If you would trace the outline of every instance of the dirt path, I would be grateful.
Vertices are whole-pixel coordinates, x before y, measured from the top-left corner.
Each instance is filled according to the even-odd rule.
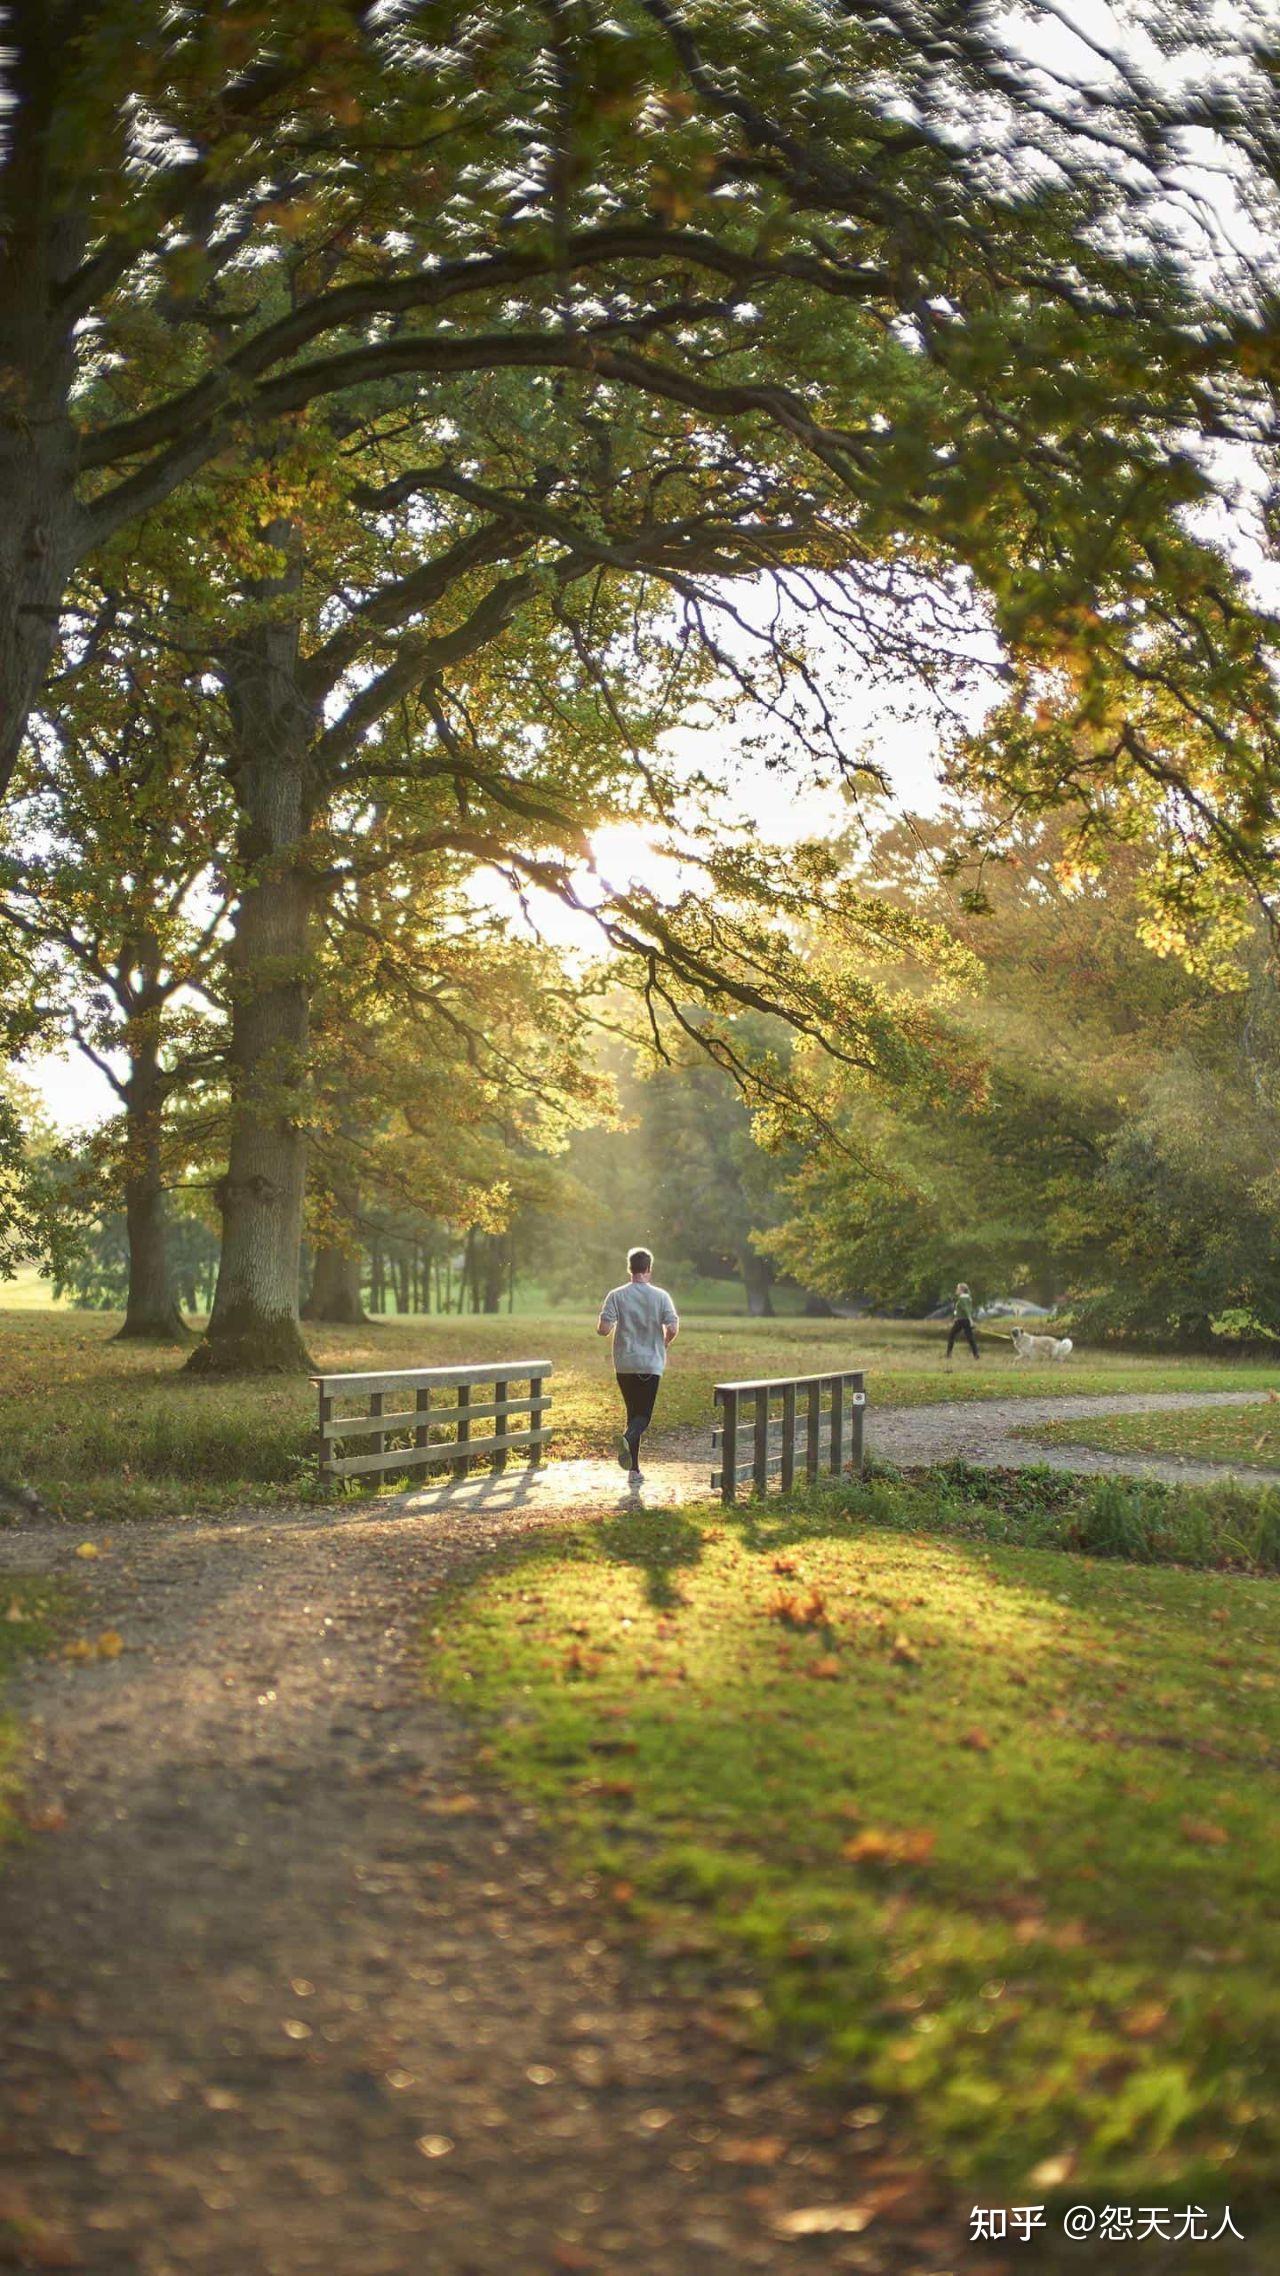
[[[1118,1452],[1059,1443],[1047,1444],[1013,1434],[1042,1422],[1087,1421],[1096,1417],[1250,1405],[1266,1399],[1266,1392],[1232,1392],[1015,1397],[904,1408],[867,1408],[867,1446],[872,1456],[907,1467],[961,1459],[982,1467],[1021,1467],[1039,1465],[1080,1473],[1133,1475],[1176,1483],[1215,1483],[1231,1477],[1280,1485],[1280,1473],[1241,1465]]]
[[[119,1630],[127,1648],[112,1662],[39,1664],[18,1689],[31,1737],[29,1836],[0,1871],[0,2033],[7,2052],[0,2118],[0,2264],[137,2276],[707,2276],[798,2267],[928,2276],[957,2267],[961,2251],[873,2109],[830,2105],[803,2091],[803,2071],[759,2059],[743,2042],[733,1988],[672,1996],[669,1952],[646,1962],[604,1943],[591,1891],[563,1884],[530,1812],[486,1786],[464,1724],[420,1692],[415,1644],[439,1584],[541,1520],[521,1482],[332,1517],[115,1531],[97,1562],[77,1562],[74,1531],[30,1528],[0,1534],[0,1570],[61,1569],[87,1592],[79,1625]],[[966,2276],[990,2267],[963,2246]]]
[[[0,1871],[0,2267],[81,2269],[106,2276],[734,2276],[737,2270],[858,2270],[876,2276],[988,2275],[873,2108],[825,2103],[804,2090],[803,2066],[761,2060],[735,2024],[735,1986],[673,1996],[674,1952],[641,1958],[603,1940],[593,1890],[564,1885],[531,1813],[486,1785],[464,1722],[421,1692],[415,1645],[440,1586],[528,1532],[573,1514],[612,1514],[637,1499],[610,1466],[584,1462],[467,1481],[361,1511],[114,1532],[98,1561],[77,1561],[73,1528],[25,1525],[0,1534],[0,1571],[62,1570],[75,1582],[84,1631],[119,1630],[126,1648],[117,1660],[37,1664],[17,1689],[31,1738],[27,1811],[33,1832]],[[1166,1397],[1050,1398],[869,1412],[870,1450],[901,1464],[951,1459],[1218,1477],[1223,1469],[1039,1447],[1007,1434],[1024,1422],[1248,1400]],[[707,1493],[707,1454],[691,1433],[669,1440],[638,1498],[658,1505]]]

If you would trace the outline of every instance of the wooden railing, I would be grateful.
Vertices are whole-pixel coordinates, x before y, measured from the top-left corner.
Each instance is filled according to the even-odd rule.
[[[553,1367],[548,1359],[521,1359],[474,1366],[315,1376],[319,1399],[318,1461],[323,1479],[447,1468],[461,1477],[479,1457],[491,1457],[495,1468],[502,1470],[513,1452],[536,1464],[551,1433],[542,1420],[553,1402],[544,1387]],[[355,1441],[368,1442],[360,1452],[339,1451]],[[358,1413],[337,1411],[355,1400],[362,1403]],[[492,1423],[492,1430],[473,1436],[476,1423]],[[512,1419],[527,1418],[528,1428],[511,1429]],[[492,1385],[492,1396],[475,1396]],[[527,1382],[527,1392],[513,1388]]]
[[[796,1378],[746,1381],[716,1385],[714,1396],[721,1420],[713,1432],[713,1449],[720,1452],[721,1467],[710,1480],[727,1504],[736,1501],[739,1484],[749,1480],[757,1493],[764,1494],[775,1477],[784,1491],[790,1491],[800,1475],[810,1482],[825,1474],[840,1476],[849,1466],[861,1474],[863,1459],[864,1376],[862,1370]]]

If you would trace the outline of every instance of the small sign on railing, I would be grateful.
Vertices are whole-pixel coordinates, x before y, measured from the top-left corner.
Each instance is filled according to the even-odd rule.
[[[477,1458],[489,1457],[500,1471],[514,1452],[535,1466],[552,1432],[543,1419],[553,1403],[544,1386],[553,1368],[548,1359],[522,1359],[465,1367],[313,1376],[319,1395],[318,1455],[322,1479],[448,1469],[462,1477]],[[359,1412],[340,1411],[360,1401]],[[475,1424],[492,1426],[475,1436]]]
[[[716,1385],[714,1396],[721,1420],[713,1432],[713,1449],[721,1454],[721,1468],[712,1472],[711,1483],[726,1504],[736,1501],[739,1484],[750,1483],[755,1492],[765,1494],[774,1479],[786,1493],[801,1475],[810,1483],[822,1475],[842,1476],[848,1468],[860,1474],[863,1466],[863,1427],[866,1399],[864,1373],[858,1370],[787,1379],[765,1379]]]

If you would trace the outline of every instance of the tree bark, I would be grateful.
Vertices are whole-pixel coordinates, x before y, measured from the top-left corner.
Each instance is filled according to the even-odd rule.
[[[144,1010],[130,1047],[130,1072],[125,1087],[126,1135],[125,1213],[129,1248],[129,1282],[126,1316],[118,1337],[185,1343],[190,1335],[178,1307],[169,1262],[161,1145],[164,1090],[156,1029]]]
[[[235,915],[230,957],[232,1014],[229,1052],[232,1098],[228,1167],[220,1187],[223,1250],[209,1329],[188,1363],[199,1372],[302,1372],[312,1365],[299,1329],[298,1288],[306,1173],[312,892],[306,861],[310,825],[310,750],[316,723],[298,688],[299,627],[293,622],[267,622],[246,633],[224,660],[224,677],[235,743],[232,771],[240,812],[238,855],[242,885]]]
[[[368,1324],[362,1296],[362,1256],[360,1250],[325,1244],[316,1249],[311,1291],[301,1315],[304,1320],[354,1325]]]
[[[69,410],[74,371],[74,331],[63,304],[63,289],[78,267],[84,244],[83,219],[60,193],[51,175],[50,136],[57,103],[58,40],[50,13],[28,1],[8,27],[13,49],[8,137],[0,210],[0,577],[0,795],[6,789],[52,655],[63,600],[84,536],[76,495],[77,441]]]
[[[363,1251],[359,1235],[359,1190],[356,1181],[336,1172],[326,1182],[328,1206],[325,1217],[333,1235],[316,1246],[310,1293],[302,1309],[303,1319],[351,1325],[367,1324],[362,1297]]]
[[[758,1256],[748,1243],[744,1243],[739,1253],[739,1267],[747,1298],[748,1314],[753,1317],[773,1318],[774,1314],[771,1292],[771,1269],[767,1261]]]

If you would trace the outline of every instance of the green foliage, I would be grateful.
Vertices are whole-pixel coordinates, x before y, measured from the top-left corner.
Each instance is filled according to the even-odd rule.
[[[0,1595],[0,1686],[24,1657],[49,1649],[64,1601],[60,1592],[51,1582],[23,1574],[6,1575]],[[5,1711],[0,1697],[0,1847],[22,1829],[13,1807],[21,1788],[21,1733],[15,1719]]]
[[[76,1246],[54,1283],[55,1295],[87,1309],[124,1312],[129,1291],[130,1261],[127,1228],[123,1213],[117,1212],[81,1221],[70,1235]],[[191,1312],[209,1309],[217,1270],[218,1238],[206,1222],[189,1211],[170,1209],[166,1214],[169,1262],[175,1289],[183,1306]]]
[[[12,1279],[20,1266],[35,1264],[44,1272],[55,1273],[65,1266],[74,1247],[74,1233],[66,1219],[50,1133],[42,1125],[31,1098],[11,1076],[0,1081],[0,1281]]]
[[[1054,814],[1029,821],[999,804],[887,828],[871,848],[867,872],[890,897],[933,909],[950,902],[956,939],[972,951],[983,978],[938,1009],[950,1046],[953,1092],[941,1100],[910,1081],[889,1092],[858,1082],[822,1085],[839,1142],[812,1146],[790,1186],[790,1215],[767,1245],[831,1296],[857,1292],[880,1303],[927,1310],[959,1276],[991,1294],[1027,1293],[1048,1304],[1066,1299],[1078,1342],[1123,1338],[1207,1347],[1224,1318],[1280,1323],[1275,1161],[1280,1129],[1280,996],[1266,934],[1255,929],[1228,973],[1206,978],[1143,940],[1140,866],[1122,849],[1091,865],[1073,824]]]

